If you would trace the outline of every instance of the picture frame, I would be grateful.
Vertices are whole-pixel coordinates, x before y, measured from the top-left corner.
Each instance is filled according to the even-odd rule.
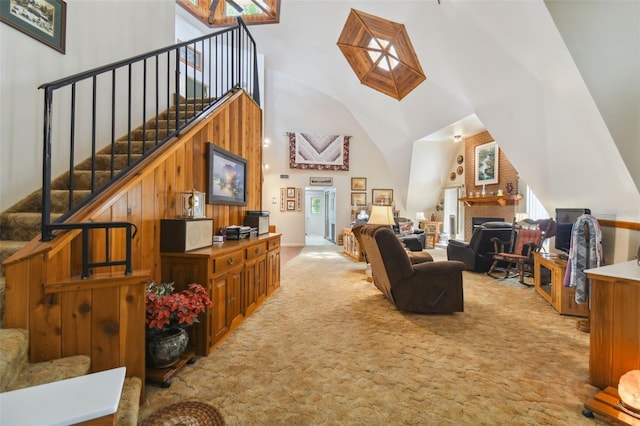
[[[287,211],[295,211],[296,207],[295,206],[295,200],[287,200]]]
[[[366,206],[366,192],[352,192],[351,195],[351,206],[361,207]]]
[[[391,206],[393,203],[393,189],[372,189],[372,205],[378,205]]]
[[[492,141],[475,147],[475,160],[474,164],[475,170],[475,185],[498,184],[499,168],[499,148],[496,142]]]
[[[247,202],[247,160],[210,142],[207,142],[208,149],[207,204],[246,206]]]
[[[12,0],[0,2],[0,21],[44,44],[63,54],[66,54],[66,3],[62,0],[38,0],[27,2]]]
[[[180,61],[193,68],[199,71],[203,70],[202,69],[202,52],[189,45],[185,45],[187,46],[183,46],[179,49],[180,55]],[[178,44],[182,42],[181,40],[178,40]]]
[[[287,187],[286,190],[286,195],[288,199],[294,199],[296,195],[296,192],[294,187]]]
[[[296,188],[296,209],[297,211],[301,211],[302,209],[302,189],[300,188]]]
[[[309,181],[310,186],[333,186],[333,178],[331,177],[311,177],[310,176]]]
[[[280,188],[280,211],[284,212],[285,210],[286,191],[286,189],[284,188]]]
[[[352,177],[351,180],[351,190],[354,191],[366,191],[366,183],[367,179],[364,177]]]

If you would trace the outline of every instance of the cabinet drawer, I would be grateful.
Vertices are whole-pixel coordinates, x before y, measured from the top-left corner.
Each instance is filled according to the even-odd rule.
[[[273,250],[280,247],[280,240],[279,238],[275,238],[268,241],[268,250]]]
[[[247,260],[250,260],[266,254],[267,247],[267,243],[265,242],[263,243],[257,244],[247,248],[246,251],[246,256]]]
[[[232,268],[242,264],[244,260],[244,251],[236,251],[223,256],[218,257],[213,259],[213,269],[214,273],[219,273],[224,272]]]

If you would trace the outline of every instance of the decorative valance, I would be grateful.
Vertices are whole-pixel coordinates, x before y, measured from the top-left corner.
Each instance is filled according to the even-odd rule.
[[[349,171],[349,141],[351,136],[335,135],[317,135],[306,133],[297,133],[289,132],[288,134],[290,145],[290,152],[289,150],[290,163],[289,167],[293,169],[339,170],[344,171]]]

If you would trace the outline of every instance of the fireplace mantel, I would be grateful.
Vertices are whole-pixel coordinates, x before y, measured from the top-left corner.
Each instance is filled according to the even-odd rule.
[[[511,205],[517,205],[522,198],[522,194],[517,195],[490,196],[478,197],[463,197],[459,198],[459,201],[463,202],[466,206],[470,207],[474,205],[498,205],[502,206]]]

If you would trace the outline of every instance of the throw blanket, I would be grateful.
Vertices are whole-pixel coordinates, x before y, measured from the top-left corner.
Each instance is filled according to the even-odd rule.
[[[566,273],[564,279],[564,286],[576,288],[575,301],[579,304],[585,304],[589,299],[589,283],[584,270],[601,266],[603,262],[601,242],[601,232],[599,224],[595,217],[587,214],[579,216],[573,225],[571,233],[571,238],[569,256]]]

